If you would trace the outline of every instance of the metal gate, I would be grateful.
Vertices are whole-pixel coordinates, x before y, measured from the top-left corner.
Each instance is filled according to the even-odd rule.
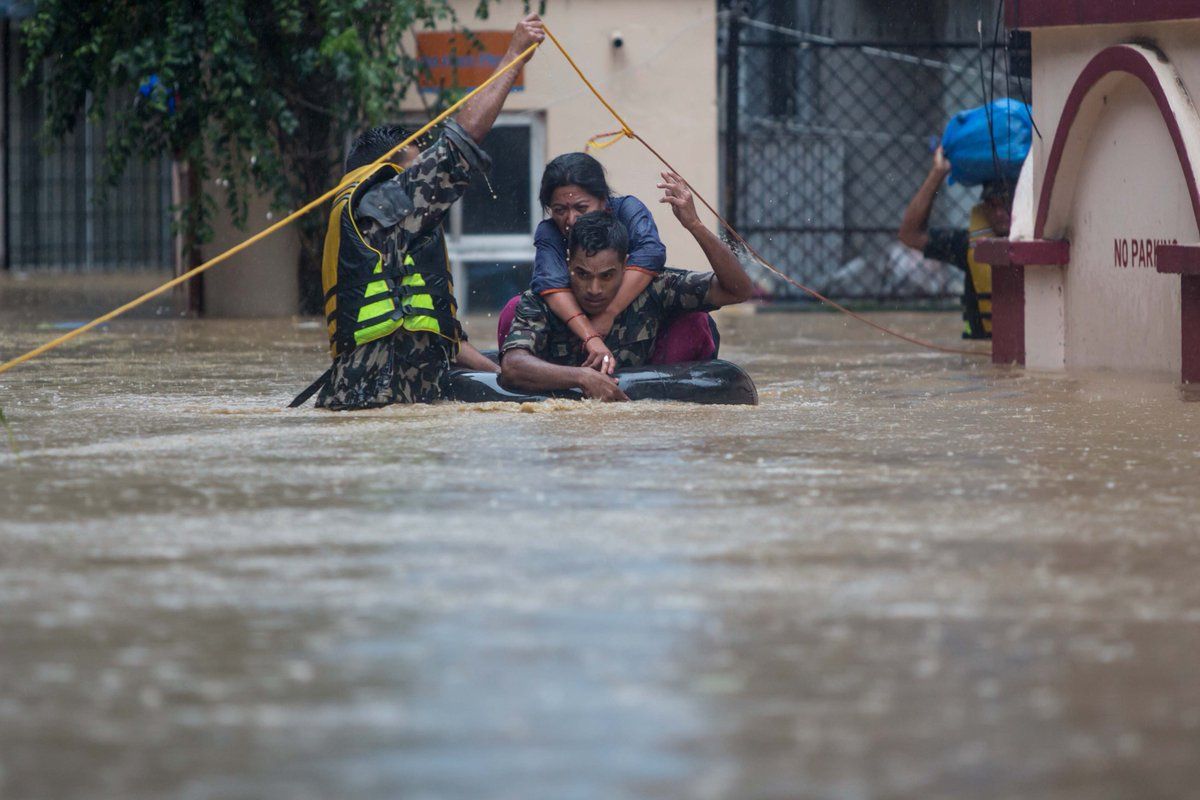
[[[846,300],[924,300],[956,297],[962,290],[962,273],[947,265],[928,260],[897,241],[897,230],[908,202],[927,174],[938,136],[953,113],[1010,93],[1018,99],[1027,87],[1008,75],[1011,66],[1004,43],[952,41],[919,42],[839,39],[768,21],[779,4],[734,2],[725,9],[722,41],[724,74],[724,203],[727,217],[765,257],[791,277],[826,294]],[[930,225],[965,227],[979,190],[949,185],[940,193]],[[772,297],[800,299],[803,293],[765,271],[755,277]]]
[[[114,188],[101,185],[101,169],[106,143],[106,129],[89,120],[81,121],[73,134],[60,141],[46,142],[42,134],[44,115],[40,85],[21,86],[25,54],[20,46],[15,24],[5,20],[2,40],[4,79],[4,204],[3,225],[4,265],[12,269],[31,270],[98,271],[123,269],[168,270],[174,267],[174,246],[171,227],[172,182],[169,160],[157,159],[131,163]]]

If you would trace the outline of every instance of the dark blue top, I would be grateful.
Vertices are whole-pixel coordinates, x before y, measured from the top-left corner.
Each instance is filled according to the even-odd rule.
[[[608,209],[628,229],[629,241],[627,265],[658,273],[665,267],[666,254],[651,213],[641,201],[632,196],[611,196],[608,201]],[[538,225],[534,236],[535,256],[531,290],[539,295],[552,290],[569,288],[567,261],[567,241],[552,219],[546,219]]]

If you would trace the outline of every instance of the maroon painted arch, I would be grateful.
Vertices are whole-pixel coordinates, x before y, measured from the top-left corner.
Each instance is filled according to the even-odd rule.
[[[1113,73],[1126,73],[1138,79],[1149,91],[1153,97],[1171,137],[1183,171],[1198,228],[1200,228],[1200,195],[1192,168],[1191,159],[1181,133],[1179,123],[1169,103],[1165,90],[1151,64],[1141,51],[1127,45],[1117,45],[1104,49],[1092,59],[1079,75],[1065,103],[1047,162],[1036,217],[1034,238],[1039,239],[1045,238],[1045,227],[1061,162],[1076,118],[1086,98],[1099,81]]]

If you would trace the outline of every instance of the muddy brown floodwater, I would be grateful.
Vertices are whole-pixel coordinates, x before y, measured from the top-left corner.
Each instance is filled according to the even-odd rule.
[[[723,315],[724,356],[744,364],[760,386],[760,408],[713,408],[669,404],[397,407],[352,415],[280,408],[325,366],[320,330],[314,322],[128,319],[0,378],[0,396],[18,451],[0,454],[0,796],[7,800],[95,798],[595,798],[1093,798],[1194,796],[1200,781],[1200,402],[1167,379],[1039,375],[914,349],[827,314]],[[0,355],[12,357],[109,298],[97,289],[51,307],[33,282],[1,285]],[[954,343],[953,314],[880,314],[905,330]],[[485,343],[490,319],[474,318],[471,330]]]

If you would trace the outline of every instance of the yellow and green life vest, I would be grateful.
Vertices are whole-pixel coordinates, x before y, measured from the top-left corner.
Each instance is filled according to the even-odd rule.
[[[971,283],[974,289],[974,308],[964,308],[964,338],[990,338],[992,333],[992,286],[990,265],[978,262],[975,258],[975,242],[994,235],[983,204],[978,204],[972,208],[970,219],[967,261]]]
[[[362,198],[372,187],[399,174],[402,168],[386,163],[364,167],[348,175],[349,181],[334,200],[323,251],[322,278],[331,355],[336,357],[368,342],[385,337],[401,329],[413,332],[430,332],[457,344],[461,336],[444,238],[440,227],[406,254],[402,264],[389,264],[381,252],[370,245],[361,232],[355,213]]]

